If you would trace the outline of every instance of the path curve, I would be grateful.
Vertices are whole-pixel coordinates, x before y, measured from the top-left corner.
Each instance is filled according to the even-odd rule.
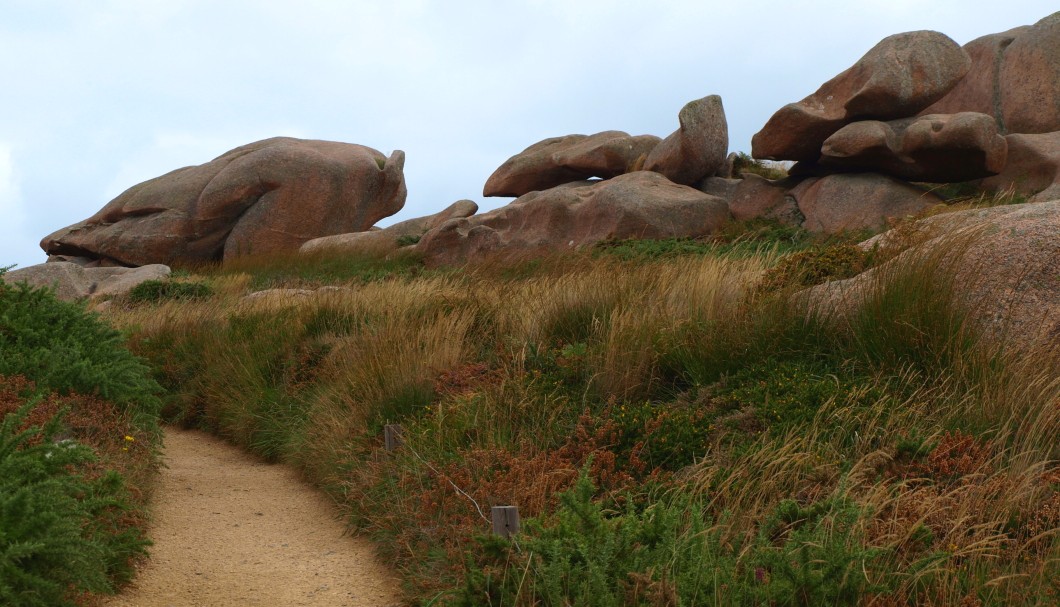
[[[304,483],[290,467],[267,464],[206,433],[168,428],[165,434],[165,462],[154,497],[151,557],[129,589],[103,603],[107,607],[228,607],[261,606],[382,607],[399,604],[396,577],[377,561],[372,546],[366,539],[346,536],[336,508],[322,493]]]

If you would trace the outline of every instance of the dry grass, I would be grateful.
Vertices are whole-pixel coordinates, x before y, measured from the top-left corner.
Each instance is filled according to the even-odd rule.
[[[1060,451],[1060,362],[1054,353],[1007,358],[966,336],[962,316],[952,311],[952,286],[940,288],[931,272],[881,273],[881,290],[854,321],[822,326],[787,300],[771,300],[754,286],[774,257],[760,255],[742,260],[703,257],[631,262],[586,256],[544,261],[531,270],[486,263],[460,274],[429,274],[343,283],[349,288],[245,302],[256,277],[235,271],[210,275],[216,294],[211,300],[111,307],[110,317],[136,334],[136,342],[184,393],[176,406],[190,418],[265,454],[295,464],[348,505],[358,526],[378,537],[423,601],[458,584],[474,535],[487,529],[475,506],[517,502],[529,514],[548,514],[581,467],[591,464],[593,479],[611,505],[646,482],[663,484],[672,493],[692,494],[728,543],[747,546],[782,500],[811,504],[842,498],[863,512],[854,535],[868,547],[886,547],[891,591],[864,598],[874,604],[958,604],[975,594],[987,604],[1028,604],[1057,590],[1046,587],[1060,563],[1057,468]],[[779,355],[828,366],[837,376],[857,369],[860,387],[826,401],[812,422],[771,432],[748,406],[737,409],[698,451],[697,462],[674,476],[647,468],[638,456],[642,443],[627,444],[609,409],[617,403],[673,400],[675,389],[704,390],[733,371],[754,369]],[[382,454],[379,427],[394,420],[405,425],[407,451]]]

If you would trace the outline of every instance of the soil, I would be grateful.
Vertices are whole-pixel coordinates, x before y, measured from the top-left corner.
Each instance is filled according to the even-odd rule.
[[[398,580],[376,558],[371,544],[366,539],[348,536],[336,506],[319,491],[309,486],[289,467],[265,463],[203,432],[168,429],[165,436],[165,463],[154,499],[150,557],[129,589],[103,603],[108,607],[312,606],[335,607],[382,607],[399,604]]]

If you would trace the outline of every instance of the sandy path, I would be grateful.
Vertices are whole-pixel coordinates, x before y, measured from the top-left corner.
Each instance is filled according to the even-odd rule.
[[[377,562],[368,540],[346,536],[333,503],[306,484],[289,467],[266,464],[205,433],[170,429],[165,432],[165,467],[155,497],[151,558],[130,589],[105,603],[109,607],[315,606],[336,607],[381,607],[399,604],[395,577]]]

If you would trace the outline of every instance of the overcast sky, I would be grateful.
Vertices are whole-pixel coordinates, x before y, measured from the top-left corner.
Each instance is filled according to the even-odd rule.
[[[38,241],[52,231],[85,218],[128,187],[182,166],[201,164],[236,146],[277,135],[360,143],[382,151],[405,150],[408,197],[404,210],[385,223],[436,212],[459,198],[471,198],[488,210],[508,201],[481,197],[484,180],[508,157],[545,137],[610,130],[665,136],[677,127],[677,113],[684,103],[711,94],[721,94],[728,119],[731,151],[749,151],[751,137],[779,107],[808,95],[890,33],[924,29],[942,31],[961,44],[982,35],[1032,23],[1057,9],[1056,0],[789,0],[634,0],[0,0],[0,266],[44,262]]]

